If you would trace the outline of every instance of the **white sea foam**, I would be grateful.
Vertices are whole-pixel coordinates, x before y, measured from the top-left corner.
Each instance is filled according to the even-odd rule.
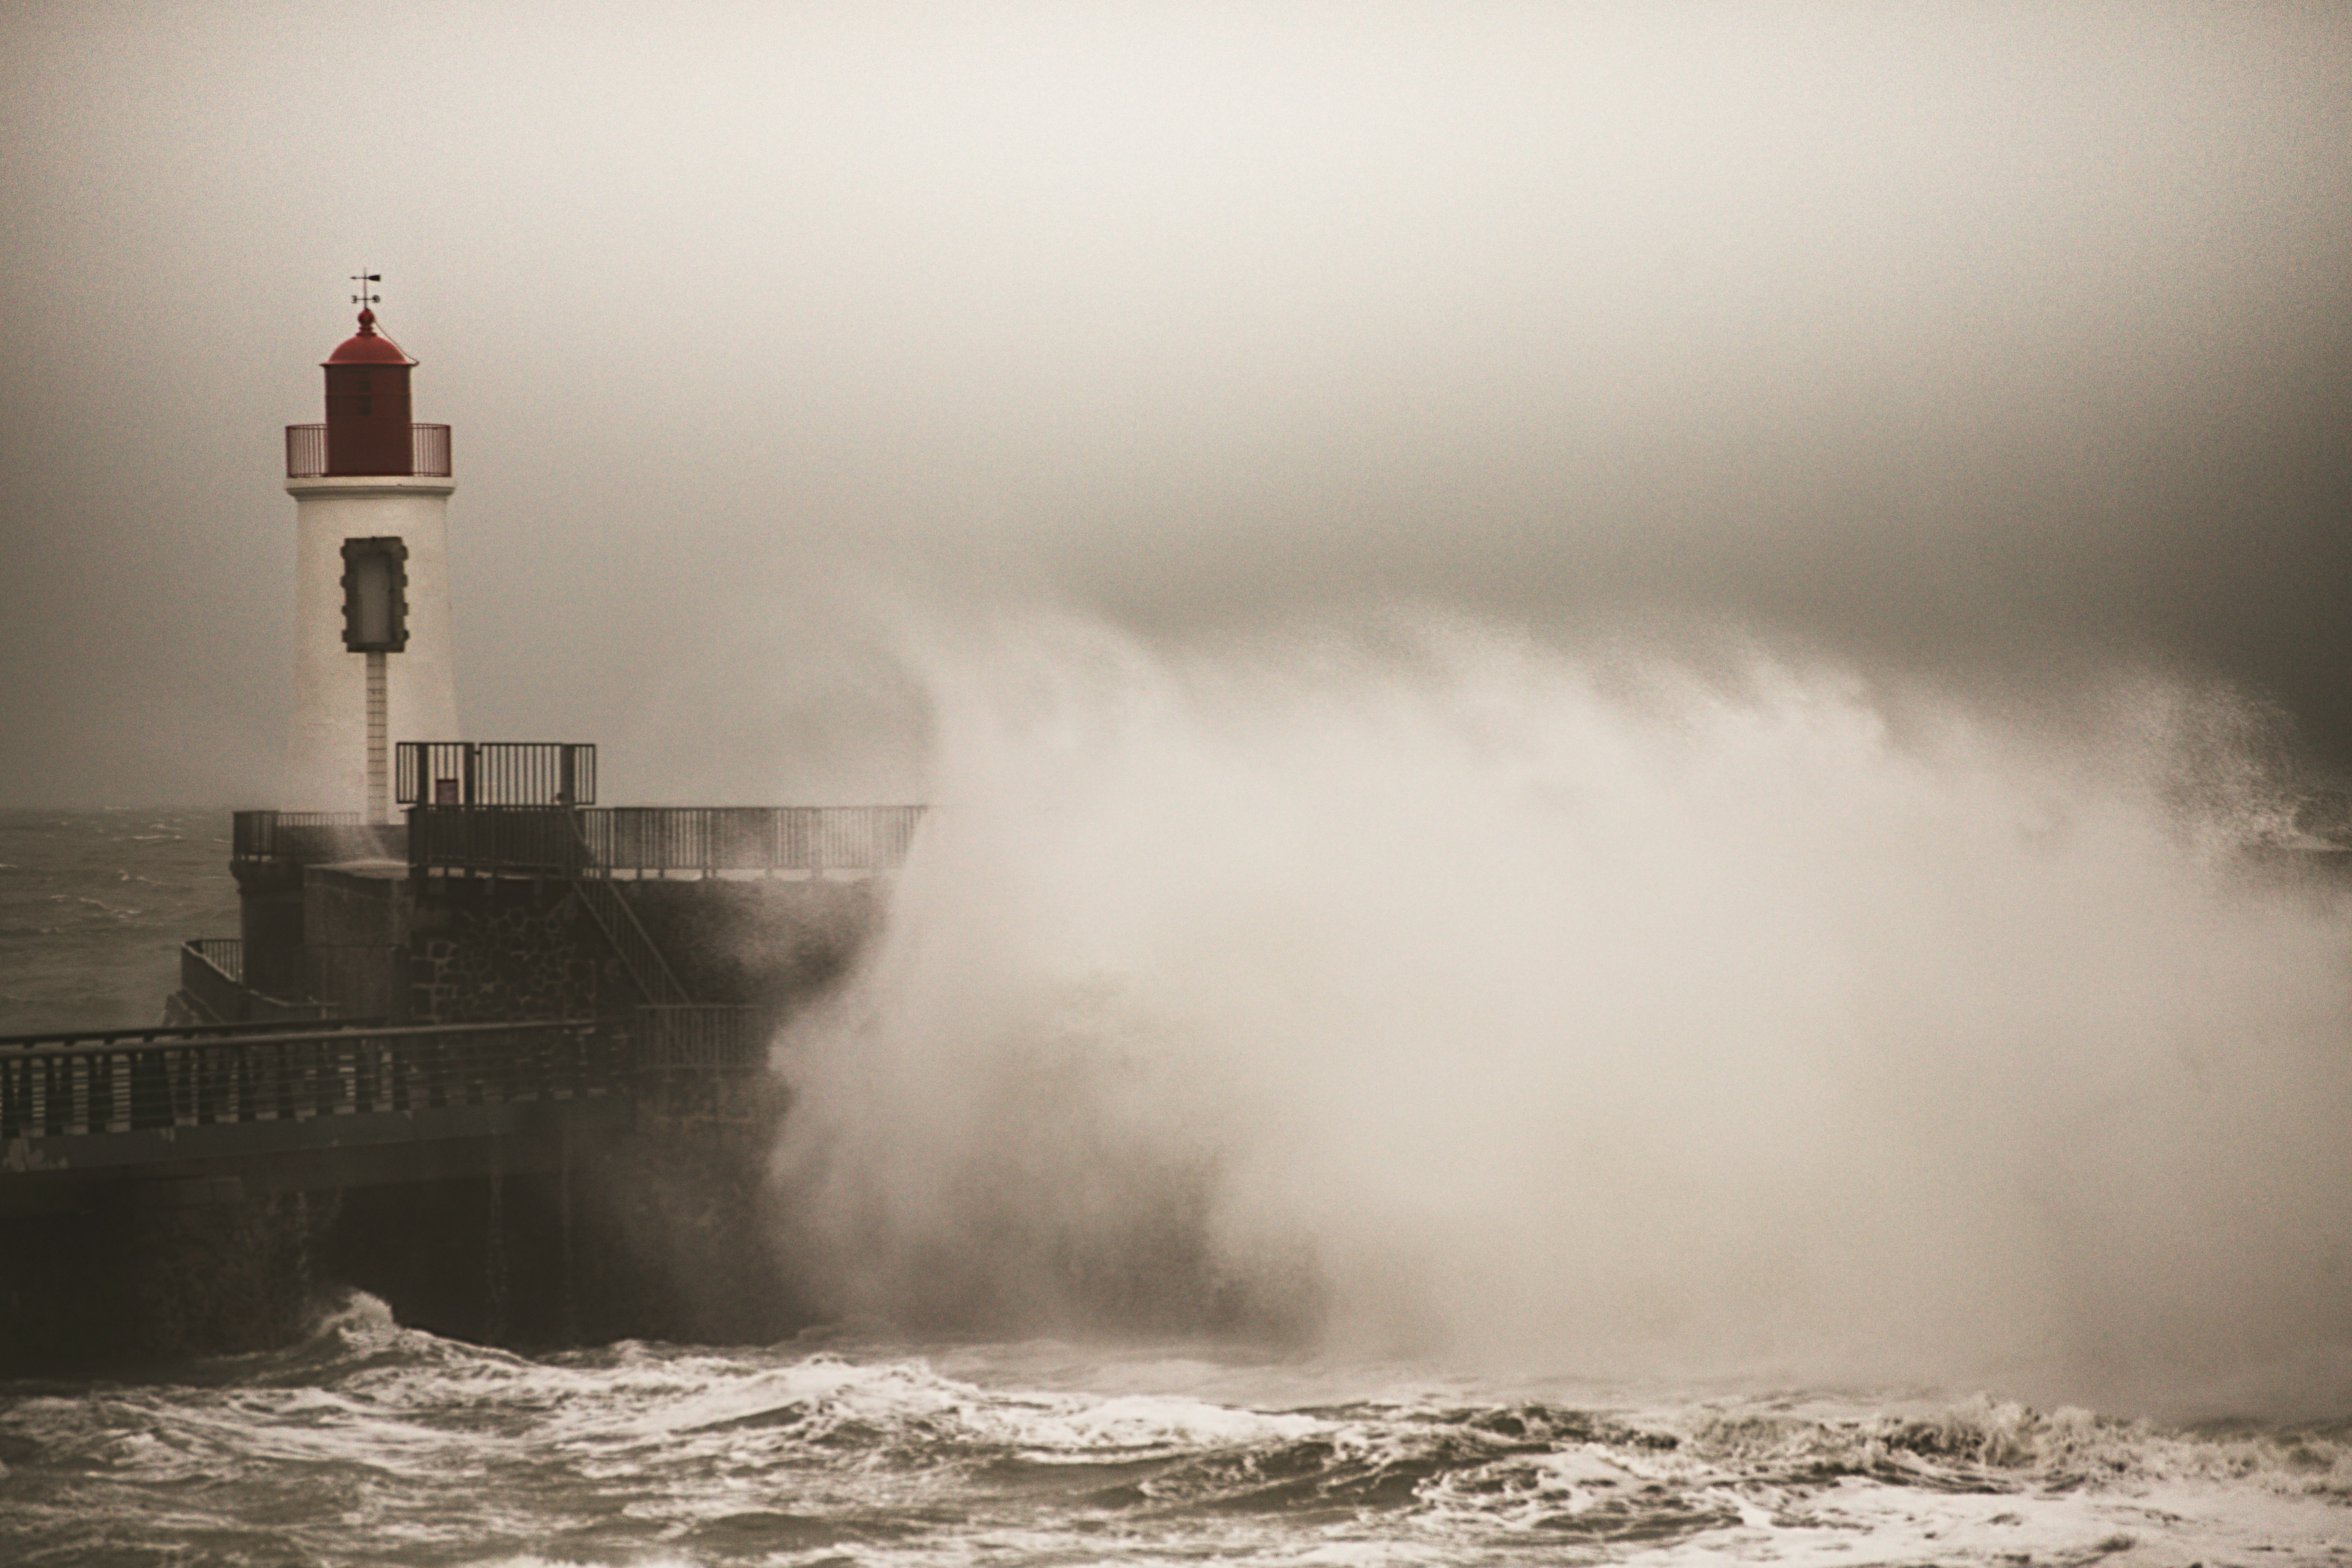
[[[1395,1366],[1312,1372],[1336,1403],[1310,1412],[1116,1389],[1131,1369],[1062,1350],[1055,1390],[1022,1383],[1035,1347],[964,1345],[956,1353],[971,1378],[943,1377],[921,1357],[878,1343],[853,1356],[625,1346],[533,1362],[383,1324],[363,1302],[302,1350],[211,1364],[198,1384],[0,1396],[0,1435],[18,1487],[0,1514],[0,1555],[38,1553],[100,1532],[129,1553],[201,1537],[335,1565],[394,1560],[572,1563],[585,1568],[844,1556],[880,1567],[1009,1559],[1487,1562],[1536,1550],[1611,1561],[1996,1561],[2022,1552],[2061,1561],[2322,1560],[2350,1526],[2340,1436],[2258,1432],[2209,1438],[1987,1400],[1888,1405],[1832,1395],[1648,1403],[1638,1414],[1542,1403],[1441,1374],[1442,1398],[1397,1402],[1371,1394],[1398,1382]],[[1192,1374],[1289,1385],[1284,1367],[1195,1362]]]

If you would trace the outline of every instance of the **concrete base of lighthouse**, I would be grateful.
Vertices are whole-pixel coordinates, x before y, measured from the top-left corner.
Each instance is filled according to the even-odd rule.
[[[293,723],[289,739],[287,805],[292,809],[359,812],[370,809],[369,655],[345,648],[342,544],[352,539],[398,538],[405,544],[407,645],[402,651],[383,655],[383,725],[392,742],[457,737],[448,583],[446,504],[455,484],[445,477],[365,476],[295,479],[286,484],[298,504],[296,658]]]

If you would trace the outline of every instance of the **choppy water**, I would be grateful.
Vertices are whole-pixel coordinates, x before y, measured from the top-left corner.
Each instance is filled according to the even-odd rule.
[[[236,890],[228,868],[230,817],[226,811],[49,811],[0,810],[0,1035],[69,1026],[96,1029],[144,1026],[161,1021],[164,997],[178,984],[178,947],[189,938],[235,936],[238,931]]]
[[[719,1351],[632,1343],[532,1360],[407,1331],[362,1296],[289,1352],[186,1367],[149,1384],[6,1385],[0,1399],[0,1561],[45,1564],[714,1564],[718,1563],[1775,1562],[2275,1563],[2352,1559],[2352,1434],[2344,1428],[2188,1435],[1969,1398],[1685,1394],[1472,1383],[1425,1369],[1267,1361],[1185,1344],[1099,1352],[1055,1343],[915,1347],[862,1341]]]
[[[0,1563],[62,1568],[533,1564],[642,1568],[723,1563],[1754,1562],[2214,1564],[2352,1562],[2352,1424],[2174,1431],[1946,1392],[1623,1387],[1477,1379],[1430,1366],[1336,1364],[1184,1342],[1097,1349],[1054,1343],[923,1345],[845,1336],[764,1347],[614,1346],[531,1359],[399,1327],[382,1303],[359,1296],[289,1351],[162,1369],[139,1383],[0,1383]],[[173,977],[177,942],[236,929],[222,814],[0,813],[0,1029],[152,1022]]]

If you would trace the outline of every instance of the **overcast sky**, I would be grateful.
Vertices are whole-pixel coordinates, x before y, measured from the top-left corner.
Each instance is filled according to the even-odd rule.
[[[0,804],[272,801],[290,691],[293,503],[282,491],[280,426],[320,417],[320,361],[350,329],[347,273],[381,271],[384,328],[418,358],[416,417],[454,426],[459,487],[450,510],[462,711],[474,736],[602,742],[608,799],[851,799],[912,787],[919,733],[876,608],[1055,602],[1178,643],[1413,603],[1566,636],[1612,619],[1691,616],[1858,661],[2010,683],[2126,658],[2223,675],[2284,702],[2315,757],[2351,763],[2352,39],[2342,7],[1340,5],[183,5],[18,0],[0,16]]]

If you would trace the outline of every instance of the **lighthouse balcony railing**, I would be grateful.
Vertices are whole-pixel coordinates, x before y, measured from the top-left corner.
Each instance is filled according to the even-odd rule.
[[[320,424],[287,426],[287,476],[290,479],[323,478],[331,475],[327,426]],[[410,466],[404,477],[446,478],[452,475],[450,426],[446,425],[411,424]]]
[[[232,823],[232,862],[278,861],[303,865],[327,864],[355,859],[400,858],[405,855],[405,827],[400,824],[371,823],[363,814],[352,812],[300,812],[257,810],[234,812]]]

